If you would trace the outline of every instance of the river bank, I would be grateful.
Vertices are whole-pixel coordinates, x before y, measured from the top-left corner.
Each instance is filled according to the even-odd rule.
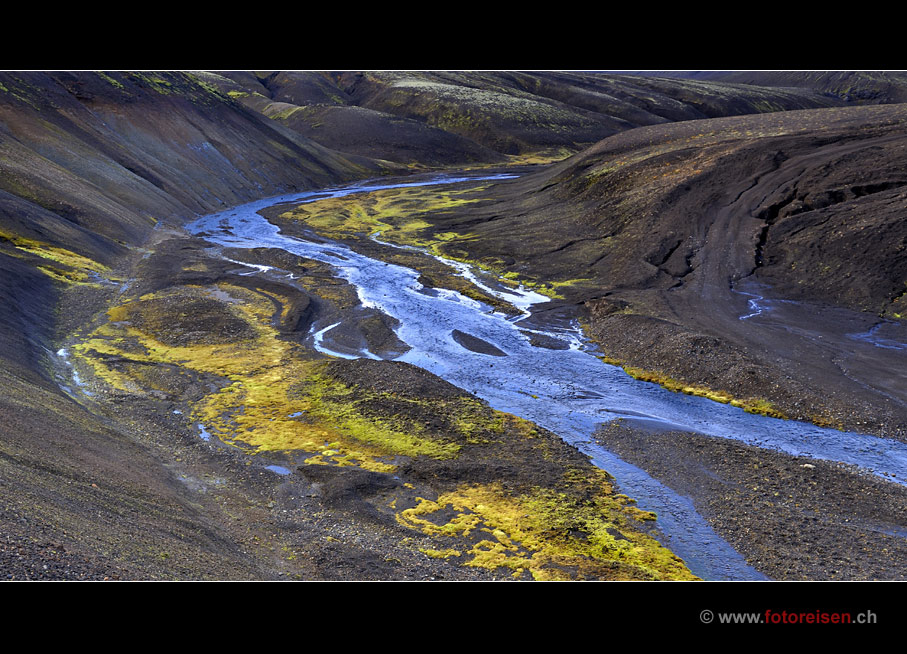
[[[696,508],[749,563],[773,579],[808,581],[859,580],[904,580],[907,576],[904,565],[907,548],[907,489],[842,464],[789,455],[728,440],[685,432],[645,430],[618,421],[596,431],[596,440],[628,462],[641,467],[668,486],[691,499]]]
[[[485,264],[503,274],[541,285],[561,298],[559,310],[573,306],[604,355],[645,378],[745,402],[785,417],[904,441],[907,430],[907,386],[898,371],[907,365],[907,350],[884,348],[855,336],[883,328],[896,334],[885,338],[904,345],[904,240],[902,210],[905,199],[903,171],[903,105],[737,117],[646,127],[614,136],[576,156],[472,196],[483,199],[423,218],[432,226],[427,233],[448,238],[435,246],[445,255]],[[753,316],[749,302],[760,295],[767,310]]]
[[[517,577],[644,578],[682,574],[671,556],[627,569],[627,546],[655,526],[660,538],[706,578],[759,578],[711,529],[734,536],[733,519],[687,507],[688,486],[650,466],[667,487],[596,447],[591,439],[596,424],[621,415],[657,425],[683,424],[692,405],[705,412],[694,424],[726,430],[739,421],[765,436],[772,433],[758,426],[768,419],[638,383],[583,350],[568,319],[553,331],[534,321],[518,330],[519,305],[532,295],[504,284],[494,288],[498,300],[510,298],[512,310],[478,302],[489,291],[474,287],[472,297],[419,283],[427,272],[401,268],[387,258],[412,262],[415,255],[368,240],[358,244],[372,252],[380,248],[386,261],[360,259],[361,255],[316,238],[314,247],[328,254],[315,257],[301,231],[280,236],[262,220],[248,229],[256,207],[249,212],[228,211],[195,228],[205,240],[219,240],[224,250],[211,250],[209,241],[180,237],[163,241],[141,266],[127,297],[120,298],[80,347],[85,359],[123,401],[136,394],[158,404],[158,415],[192,415],[187,434],[201,447],[226,444],[262,465],[277,482],[296,486],[285,495],[298,504],[300,490],[314,498],[339,526],[351,515],[358,526],[352,534],[364,553],[387,538],[428,538],[418,549],[424,559],[438,559],[449,578],[481,568],[495,576],[506,570]],[[487,433],[462,414],[476,396],[549,429],[484,417]],[[749,563],[782,578],[808,578],[827,565],[821,560],[784,569],[768,557],[749,554]],[[531,534],[548,533],[552,524],[572,524],[547,536],[567,545],[573,564]],[[610,476],[596,481],[588,457],[617,478],[622,495],[612,496]],[[347,358],[324,368],[312,348],[320,333],[319,348]],[[292,550],[312,553],[311,532],[301,528]],[[814,530],[804,530],[788,547],[794,552],[815,541]],[[413,565],[374,567],[373,574],[395,578]],[[857,567],[846,572],[854,578],[897,571]],[[630,380],[640,400],[610,393]],[[567,359],[568,386],[550,376]],[[424,304],[428,323],[413,324],[411,312]],[[410,366],[414,363],[455,382],[451,385]],[[550,503],[554,489],[570,498],[559,507]],[[602,563],[621,550],[622,567]],[[440,389],[447,407],[440,411],[432,395]],[[649,558],[661,547],[650,540],[643,550]],[[565,406],[558,418],[538,408]],[[372,421],[363,447],[361,420]],[[835,539],[833,525],[826,524],[823,538]],[[286,377],[311,381],[284,387]],[[448,281],[462,285],[462,276],[447,272]],[[819,507],[819,514],[841,508],[833,503]],[[841,547],[867,546],[856,537]],[[460,546],[439,546],[454,535]],[[110,396],[99,384],[89,392]],[[693,496],[695,508],[701,508],[703,496]],[[404,288],[413,294],[388,298]],[[651,413],[656,405],[668,410],[666,414]],[[639,510],[625,496],[641,500]],[[583,382],[584,366],[593,366]]]
[[[245,265],[235,249],[225,256],[203,241],[170,234],[140,261],[127,290],[65,347],[82,383],[71,390],[78,401],[121,422],[125,406],[132,422],[145,422],[184,492],[212,511],[228,542],[239,542],[265,578],[316,579],[630,579],[695,578],[683,564],[649,535],[652,515],[635,507],[631,499],[612,490],[610,478],[554,434],[515,417],[494,411],[473,396],[407,363],[365,359],[331,362],[303,344],[318,316],[362,317],[353,292],[319,263],[276,251],[254,250]],[[260,278],[261,266],[282,268]],[[232,575],[217,567],[203,576]]]
[[[852,538],[845,537],[832,526],[838,518],[828,518],[842,514],[848,514],[850,501],[846,489],[851,483],[861,483],[854,480],[844,481],[850,473],[840,472],[842,479],[829,479],[818,485],[824,488],[828,494],[828,503],[824,506],[815,510],[815,515],[827,516],[819,520],[825,523],[818,531],[822,531],[820,536],[816,533],[803,533],[798,536],[790,537],[786,546],[781,547],[779,542],[779,548],[775,556],[783,558],[803,546],[803,542],[819,542],[824,539],[829,543],[834,543],[836,547],[850,552],[851,557],[857,549],[872,550],[872,546],[861,545],[857,544],[865,539],[863,535]],[[843,575],[847,578],[867,578],[862,575],[870,574],[865,567],[858,566],[837,564],[838,570],[833,569],[836,564],[829,564],[830,560],[820,556],[816,559],[799,567],[795,565],[787,567],[781,566],[764,552],[761,556],[750,555],[750,561],[763,569],[770,569],[781,578],[808,578],[810,574],[807,570],[820,575],[831,575],[823,578],[835,578],[834,574]],[[823,323],[827,335],[832,327],[845,331],[853,331],[854,327],[852,323]],[[829,438],[833,441],[838,441],[845,446],[852,435],[830,431]],[[786,483],[789,485],[787,496],[797,495],[796,478],[788,476]],[[897,564],[892,568],[874,573],[882,575],[889,579],[891,574],[896,578],[903,573],[897,570]],[[770,459],[777,456],[784,460],[784,455],[778,454],[770,450],[753,450]],[[891,526],[883,519],[880,528],[869,527],[869,531],[880,530],[883,534]],[[894,517],[886,518],[894,521],[894,525],[903,524],[904,516],[895,512]],[[871,420],[858,418],[848,421],[852,424],[872,425]],[[771,439],[756,438],[752,441],[771,448]],[[765,529],[763,542],[773,543],[774,539],[770,538],[772,529]],[[877,545],[879,551],[885,553],[891,550],[885,543]],[[717,526],[722,524],[722,519],[712,515],[711,520]],[[867,512],[863,518],[871,523],[873,519],[871,512]],[[893,487],[889,489],[896,497],[900,490]],[[727,525],[722,525],[719,530],[725,533]],[[629,330],[624,336],[631,336],[635,333]],[[688,489],[687,485],[679,483],[680,488]],[[289,227],[288,222],[282,222],[283,227]],[[786,425],[796,423],[776,423],[776,425]],[[828,347],[831,342],[830,338],[824,345]],[[900,527],[896,526],[892,529],[896,533]],[[722,447],[735,447],[731,443]],[[885,483],[880,488],[889,488]],[[701,498],[696,498],[698,507]],[[771,520],[764,524],[774,524]],[[857,472],[857,479],[862,474]],[[679,492],[686,494],[687,490]],[[710,442],[724,442],[711,440]],[[831,460],[836,458],[833,454]],[[843,555],[846,560],[848,555]],[[694,474],[689,478],[695,478]],[[677,484],[676,478],[673,483]]]

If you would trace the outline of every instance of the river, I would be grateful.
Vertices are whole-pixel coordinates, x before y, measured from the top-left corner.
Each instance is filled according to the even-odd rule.
[[[487,401],[492,407],[526,418],[560,435],[615,477],[622,492],[636,499],[641,508],[656,512],[663,543],[683,559],[694,573],[706,579],[763,579],[694,509],[692,502],[601,447],[591,438],[598,425],[620,418],[646,422],[655,427],[697,432],[791,454],[852,464],[878,475],[892,483],[907,484],[907,446],[899,442],[746,413],[742,409],[697,397],[669,392],[657,385],[635,380],[618,367],[602,363],[577,326],[526,327],[531,308],[549,299],[530,290],[498,287],[460,262],[448,264],[522,310],[523,314],[511,317],[455,292],[424,288],[417,280],[420,272],[360,255],[346,245],[321,238],[310,240],[285,235],[257,212],[275,204],[313,202],[325,198],[384,189],[481,180],[507,180],[510,175],[464,177],[442,176],[426,181],[389,184],[370,182],[339,188],[305,192],[255,202],[197,219],[188,229],[216,245],[237,248],[276,248],[332,265],[339,276],[355,286],[362,304],[382,311],[400,322],[395,334],[412,349],[396,359],[417,365]],[[315,324],[309,343],[327,354],[346,357],[377,356],[372,353],[334,350],[330,337],[334,324]],[[465,347],[457,332],[486,341],[499,351],[489,354]],[[530,329],[561,344],[556,349],[534,346],[530,341]],[[249,266],[252,274],[279,274],[265,266]]]

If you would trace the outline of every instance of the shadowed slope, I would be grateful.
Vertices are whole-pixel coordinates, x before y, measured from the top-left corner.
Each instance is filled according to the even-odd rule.
[[[227,531],[222,509],[203,494],[190,492],[179,464],[187,452],[176,428],[149,427],[133,404],[125,413],[113,403],[111,414],[91,413],[64,394],[57,383],[64,360],[54,343],[67,330],[88,320],[105,300],[126,286],[130,261],[143,255],[156,226],[181,223],[196,214],[259,197],[377,174],[382,169],[362,159],[355,163],[265,119],[186,73],[15,73],[0,73],[0,302],[5,306],[0,321],[0,442],[0,565],[4,578],[261,578],[269,576],[247,554],[254,541]],[[63,290],[70,298],[61,312]]]
[[[828,96],[859,104],[876,104],[899,103],[907,101],[907,73],[900,71],[691,71],[687,72],[655,72],[641,74],[713,82],[754,85],[766,87],[786,87],[790,89],[810,89]]]

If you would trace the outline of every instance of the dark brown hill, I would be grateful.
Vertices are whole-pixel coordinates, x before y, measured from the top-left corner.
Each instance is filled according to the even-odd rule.
[[[836,97],[853,104],[877,104],[900,103],[907,101],[907,74],[903,71],[700,71],[680,72],[676,71],[644,73],[660,77],[670,77],[711,82],[754,85],[765,87],[783,87],[814,90],[830,97]]]
[[[505,158],[500,154],[471,140],[445,130],[435,128],[418,121],[390,115],[364,107],[323,105],[301,106],[273,103],[264,108],[263,114],[302,135],[337,151],[350,152],[380,160],[390,155],[398,163],[418,162],[428,167],[446,167],[470,165],[482,163],[504,162]]]
[[[257,198],[380,174],[381,168],[369,161],[341,156],[253,112],[192,75],[181,73],[0,73],[0,343],[0,579],[205,578],[263,578],[235,538],[226,536],[217,508],[203,496],[187,496],[188,480],[173,468],[175,437],[141,423],[135,408],[113,407],[111,414],[90,413],[62,391],[56,378],[66,361],[53,344],[71,327],[90,320],[101,296],[118,293],[128,284],[128,261],[142,256],[157,227],[161,232],[196,215]]]
[[[0,188],[110,238],[130,242],[142,236],[155,221],[231,205],[267,194],[333,183],[379,171],[365,160],[351,161],[252,112],[194,76],[184,73],[109,73],[1,73],[0,78]]]
[[[816,90],[579,73],[325,73],[260,71],[243,73],[0,73],[0,402],[0,573],[9,578],[274,578],[293,568],[314,578],[399,575],[397,552],[359,543],[363,537],[298,487],[276,491],[271,472],[240,451],[208,449],[162,388],[177,387],[186,398],[211,392],[217,380],[123,359],[149,381],[144,400],[117,389],[75,399],[60,386],[77,383],[58,344],[70,328],[104,324],[108,303],[127,292],[144,292],[130,276],[135,269],[145,283],[254,280],[206,252],[206,244],[172,231],[192,216],[276,193],[335,184],[411,165],[449,166],[588,150],[496,188],[494,202],[470,204],[436,218],[452,254],[484,261],[561,293],[548,309],[581,315],[605,354],[662,382],[677,380],[764,401],[786,415],[902,438],[907,434],[903,353],[852,340],[851,333],[903,328],[905,305],[905,105],[829,108],[856,96],[826,97]],[[158,320],[184,339],[193,325],[222,324],[176,302]],[[274,532],[300,529],[310,529],[313,559],[277,547]],[[759,320],[740,320],[749,309],[742,289],[761,293],[784,309]],[[309,490],[323,483],[340,498],[363,479],[321,479],[316,469]],[[408,579],[431,576],[443,563],[424,556],[407,570]],[[186,306],[197,312],[228,305],[208,296]],[[310,300],[302,293],[285,318],[292,324]],[[294,509],[297,523],[287,523],[284,507]]]
[[[723,116],[842,105],[844,101],[807,89],[772,88],[678,79],[656,79],[640,76],[576,72],[514,72],[506,71],[460,72],[426,71],[352,72],[281,71],[264,73],[224,72],[211,76],[211,82],[255,109],[328,146],[346,152],[374,156],[405,164],[474,164],[480,156],[487,162],[499,162],[503,156],[514,158],[563,158],[612,134],[639,126]]]
[[[457,244],[479,257],[484,247],[514,259],[513,270],[557,282],[586,278],[608,281],[608,287],[663,289],[676,288],[703,272],[695,265],[718,209],[732,206],[741,223],[729,236],[736,249],[723,252],[722,283],[755,273],[783,287],[785,295],[803,299],[818,299],[847,308],[885,313],[903,292],[904,222],[897,217],[904,211],[905,105],[780,113],[653,126],[615,135],[565,161],[523,178],[509,187],[517,205],[512,213],[489,207],[490,218],[469,228],[486,238]]]
[[[907,179],[903,172],[907,163],[907,105],[889,105],[774,113],[652,126],[617,134],[569,159],[499,188],[500,201],[464,210],[437,225],[440,231],[460,230],[471,238],[448,243],[450,254],[482,261],[508,272],[552,284],[568,303],[581,303],[589,312],[591,330],[611,357],[691,384],[710,385],[737,395],[769,397],[790,415],[808,417],[805,406],[824,406],[828,415],[836,413],[827,400],[862,398],[867,404],[859,411],[888,424],[892,434],[907,426],[907,391],[902,380],[882,371],[901,350],[873,348],[861,352],[851,336],[884,321],[895,323],[907,316],[907,221]],[[803,316],[772,328],[739,318],[747,313],[748,285],[757,284],[765,297],[798,302]],[[832,328],[826,310],[844,311],[837,334],[814,331]]]
[[[37,360],[49,344],[44,337],[56,322],[52,312],[59,282],[86,282],[104,266],[114,264],[147,238],[156,225],[172,221],[180,224],[191,216],[269,195],[341,182],[382,172],[372,161],[348,159],[266,119],[224,95],[195,76],[185,73],[24,73],[0,72],[0,258],[3,274],[0,295],[6,309],[0,340],[12,346],[3,349],[11,360]],[[30,344],[25,350],[11,343]]]

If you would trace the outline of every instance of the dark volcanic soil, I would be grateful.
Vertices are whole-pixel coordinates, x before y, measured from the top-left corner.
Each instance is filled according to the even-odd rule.
[[[395,523],[393,515],[375,510],[385,502],[387,489],[400,491],[401,482],[388,483],[389,476],[348,469],[324,472],[325,466],[300,465],[278,452],[252,457],[247,452],[200,438],[197,425],[188,420],[188,405],[223,384],[214,377],[188,377],[177,370],[132,364],[125,357],[107,362],[148,385],[131,393],[111,388],[87,375],[75,393],[78,403],[51,385],[36,399],[33,385],[6,378],[0,416],[5,435],[0,453],[0,487],[12,492],[0,493],[0,566],[6,579],[358,579],[494,579],[498,574],[426,556],[418,547],[430,547],[432,540]],[[239,284],[291,299],[305,310],[275,305],[275,315],[297,315],[295,320],[274,322],[290,339],[308,329],[309,315],[330,301],[312,298],[298,287],[249,277],[243,267],[206,254],[204,242],[162,234],[155,253],[140,260],[128,292],[146,299],[136,324],[172,346],[226,343],[249,336],[249,326],[238,323],[228,310],[230,296],[216,293],[217,283]],[[68,330],[85,322],[92,328],[105,322],[104,308],[117,298],[113,288],[83,288],[67,295],[61,329]],[[306,280],[320,279],[333,298],[335,280],[316,264],[251,252],[245,259],[284,266]],[[182,300],[171,303],[144,295],[163,290]],[[59,373],[69,375],[62,363]]]
[[[322,367],[325,382],[318,398],[336,409],[338,421],[351,414],[375,429],[390,428],[457,447],[456,455],[382,455],[374,463],[394,462],[389,471],[343,461],[325,466],[326,451],[253,451],[237,441],[231,446],[208,434],[191,414],[200,402],[230,385],[223,375],[196,370],[179,362],[155,364],[144,359],[144,348],[122,332],[106,342],[118,351],[76,356],[74,345],[100,327],[146,333],[165,348],[218,348],[238,344],[254,347],[262,326],[235,312],[236,288],[269,300],[269,324],[285,342],[305,344],[314,321],[350,319],[349,329],[378,349],[392,346],[380,316],[366,316],[355,305],[355,294],[318,263],[267,250],[218,252],[202,241],[162,230],[133,269],[120,271],[128,284],[76,288],[66,296],[61,326],[82,382],[77,386],[66,361],[58,359],[55,374],[72,389],[69,397],[50,384],[39,409],[23,412],[2,404],[0,420],[11,429],[0,457],[0,483],[18,492],[0,494],[0,527],[4,536],[0,559],[4,574],[13,579],[316,579],[320,580],[527,579],[539,572],[559,577],[601,579],[652,579],[662,574],[692,578],[679,560],[659,548],[659,572],[650,561],[600,561],[571,553],[586,547],[601,520],[611,514],[613,538],[650,540],[644,533],[651,518],[622,496],[611,498],[607,477],[558,437],[511,416],[496,413],[469,394],[412,365],[387,361],[338,359]],[[501,529],[512,529],[484,507],[498,501],[505,516],[527,501],[515,518],[522,521],[538,500],[556,514],[541,531],[567,553],[531,560],[531,546],[514,547]],[[470,507],[452,503],[428,513],[405,514],[449,493],[482,493],[480,503]],[[93,374],[92,357],[129,382],[121,387]],[[10,384],[6,395],[30,406],[35,389],[20,383],[20,394]],[[482,562],[488,556],[517,557],[522,563],[501,568]],[[277,267],[266,276],[254,276],[241,261]],[[294,393],[303,393],[315,378],[292,379]],[[292,357],[317,362],[316,354],[301,346]],[[299,410],[300,424],[315,420]],[[448,530],[431,530],[450,519]],[[293,408],[277,405],[284,416]]]
[[[504,161],[507,156],[533,155],[549,160],[558,159],[610,135],[639,126],[712,117],[836,106],[846,101],[810,88],[775,88],[599,73],[543,71],[407,71],[329,72],[304,71],[224,72],[207,76],[208,81],[256,111],[329,148],[412,166],[461,166]]]
[[[248,78],[263,91],[270,120],[190,74],[1,74],[0,81],[0,269],[0,297],[8,308],[0,320],[0,579],[457,579],[530,578],[530,551],[512,545],[495,520],[528,518],[527,506],[546,508],[546,525],[519,523],[563,547],[580,548],[609,533],[611,547],[622,546],[650,516],[613,497],[605,475],[592,475],[587,459],[548,432],[489,410],[467,394],[411,366],[372,360],[326,362],[310,350],[312,326],[342,322],[331,344],[386,355],[402,350],[387,316],[357,306],[356,293],[323,265],[267,250],[210,252],[205,242],[159,226],[268,193],[342,182],[402,167],[338,154],[282,126],[298,103],[324,100],[329,107],[297,114],[298,128],[357,153],[379,152],[366,131],[342,133],[362,113],[388,142],[395,134],[418,135],[420,148],[394,150],[404,163],[499,162],[500,156],[571,150],[633,125],[651,125],[612,136],[570,159],[483,192],[486,201],[429,217],[438,232],[470,234],[468,240],[445,239],[451,255],[495,265],[529,282],[555,283],[563,298],[542,308],[552,316],[580,316],[605,355],[657,381],[695,385],[766,405],[786,416],[907,440],[906,346],[907,200],[905,105],[800,111],[712,120],[689,120],[724,113],[835,103],[812,92],[749,90],[743,104],[687,99],[696,83],[588,79],[581,75],[478,75],[463,86],[460,74]],[[777,579],[905,579],[905,489],[843,468],[691,434],[641,431],[622,423],[600,431],[600,442],[691,498],[715,529],[762,571]],[[185,360],[156,364],[128,327],[166,348],[199,347],[216,360],[218,347],[247,344],[274,330],[277,344],[293,344],[291,360],[324,366],[291,390],[331,403],[338,421],[348,416],[457,449],[457,457],[391,452],[365,466],[323,464],[333,443],[308,451],[260,451],[210,437],[191,410],[238,383],[222,371],[192,369]],[[542,572],[577,578],[635,579],[688,574],[671,556],[638,562],[578,563],[561,549],[544,561]],[[97,361],[129,381],[124,387],[103,381],[66,349],[104,325],[113,352],[96,352]],[[253,297],[266,316],[258,323],[233,310],[240,297]],[[524,562],[507,569],[466,564],[504,553]],[[461,495],[431,514],[412,511],[455,493],[476,493],[470,509]],[[467,333],[456,334],[465,347],[494,356],[502,352]],[[427,287],[452,284],[439,267],[423,270]],[[605,531],[598,524],[605,504],[619,516]],[[650,92],[659,94],[651,113],[637,106]],[[239,261],[276,267],[265,277]],[[271,421],[289,414],[279,402]],[[299,410],[299,425],[317,423]]]
[[[890,371],[907,368],[907,348],[882,348],[854,338],[884,321],[904,321],[907,234],[902,216],[907,211],[905,105],[787,112],[645,127],[618,134],[561,163],[489,190],[495,201],[470,205],[432,219],[439,232],[460,231],[470,237],[441,246],[452,255],[491,263],[532,282],[560,282],[561,306],[574,306],[605,355],[658,378],[718,390],[740,399],[765,400],[785,416],[900,438],[907,434],[907,384]],[[753,311],[743,291],[774,300],[761,315],[740,319]]]
[[[776,580],[905,580],[907,570],[907,488],[850,469],[842,465],[792,456],[691,433],[646,431],[614,423],[596,433],[596,439],[626,461],[639,466],[677,492],[692,499],[698,512],[756,568]]]

